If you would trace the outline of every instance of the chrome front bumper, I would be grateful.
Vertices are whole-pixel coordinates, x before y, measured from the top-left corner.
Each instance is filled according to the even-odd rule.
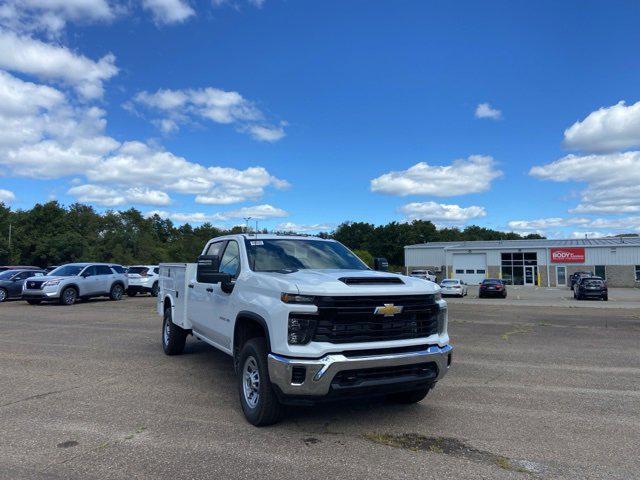
[[[279,388],[283,394],[297,396],[323,396],[329,394],[332,381],[338,372],[346,370],[362,370],[372,368],[399,366],[432,362],[436,363],[438,371],[437,376],[433,381],[439,380],[445,376],[450,365],[453,347],[449,345],[441,347],[435,345],[419,351],[369,356],[346,356],[342,354],[329,354],[319,359],[288,358],[275,354],[268,354],[268,364],[270,381]],[[294,367],[306,367],[306,373],[304,383],[292,383],[292,375]]]

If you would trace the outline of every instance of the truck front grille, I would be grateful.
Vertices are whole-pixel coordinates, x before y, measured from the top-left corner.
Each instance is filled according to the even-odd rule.
[[[427,337],[438,332],[438,317],[439,307],[433,295],[411,295],[413,296],[355,297],[317,297],[316,303],[318,307],[317,326],[312,341],[335,343],[347,343],[385,341]],[[390,304],[402,307],[402,312],[391,316],[386,316],[374,313],[377,307],[381,307]]]

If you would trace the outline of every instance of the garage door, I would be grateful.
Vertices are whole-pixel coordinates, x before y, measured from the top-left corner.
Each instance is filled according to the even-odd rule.
[[[453,254],[453,274],[454,278],[458,278],[471,285],[479,284],[482,280],[486,278],[487,267],[486,264],[486,254]]]

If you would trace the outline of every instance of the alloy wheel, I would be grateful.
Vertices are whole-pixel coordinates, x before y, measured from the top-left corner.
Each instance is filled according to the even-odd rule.
[[[250,408],[255,409],[259,401],[260,377],[257,361],[254,357],[251,356],[246,359],[243,369],[243,392],[245,401]]]

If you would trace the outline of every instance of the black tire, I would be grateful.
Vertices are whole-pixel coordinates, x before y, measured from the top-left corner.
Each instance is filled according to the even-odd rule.
[[[2,288],[0,288],[0,303],[4,302],[8,297],[8,293],[6,289]]]
[[[168,355],[177,355],[183,352],[185,345],[187,336],[187,332],[172,322],[172,314],[170,306],[169,308],[165,309],[163,320],[162,343],[164,353]]]
[[[603,301],[608,301],[608,295],[604,295],[602,298]]]
[[[122,299],[124,292],[124,288],[121,284],[117,283],[113,285],[112,286],[110,290],[109,295],[110,300],[114,301],[118,301]]]
[[[386,398],[391,402],[403,404],[410,404],[417,403],[424,399],[431,389],[433,385],[428,385],[428,386],[413,390],[391,394]]]
[[[78,294],[77,290],[73,287],[68,287],[62,290],[59,300],[59,304],[64,305],[70,306],[77,302]]]
[[[150,293],[152,297],[157,297],[159,292],[159,286],[157,282],[155,283],[154,283],[151,289]]]
[[[131,297],[135,297],[137,293],[137,291],[128,290],[127,293],[128,296]]]
[[[502,295],[503,299],[505,299],[507,298],[507,293],[506,292]]]
[[[27,303],[30,305],[39,305],[41,302],[41,300],[27,300]]]
[[[252,338],[245,343],[239,355],[238,384],[240,401],[243,412],[248,422],[255,426],[265,426],[274,424],[280,419],[283,409],[272,387],[269,377],[267,359],[268,353],[265,338]],[[253,372],[257,372],[257,386],[245,376],[245,370],[250,366],[253,361]],[[257,398],[252,406],[245,391],[245,383],[248,390],[257,389]]]

